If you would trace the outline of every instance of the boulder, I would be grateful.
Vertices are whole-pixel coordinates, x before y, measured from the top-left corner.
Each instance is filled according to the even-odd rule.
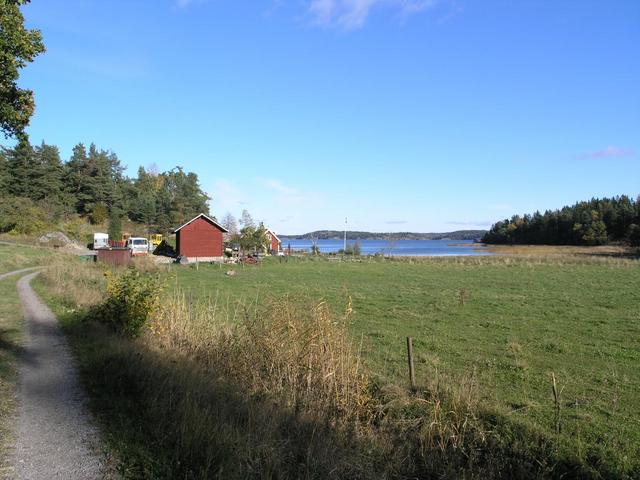
[[[41,236],[38,240],[41,243],[50,244],[66,245],[74,243],[71,239],[61,232],[50,232]]]

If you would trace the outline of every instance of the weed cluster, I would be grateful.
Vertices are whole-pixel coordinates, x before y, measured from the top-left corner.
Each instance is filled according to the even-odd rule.
[[[107,296],[105,301],[93,309],[94,318],[103,323],[110,326],[117,332],[133,337],[139,336],[148,320],[155,312],[159,305],[160,294],[162,289],[162,282],[158,276],[144,275],[134,268],[130,268],[125,271],[115,274],[110,271],[105,272],[107,279]]]
[[[224,311],[215,301],[209,300],[192,303],[180,292],[164,303],[152,326],[157,342],[164,347],[194,360],[223,378],[234,378],[249,395],[269,395],[278,398],[281,405],[300,411],[312,412],[325,418],[356,419],[370,402],[367,377],[363,372],[358,349],[349,339],[347,328],[349,308],[341,319],[335,319],[325,302],[293,301],[287,297],[267,300],[259,305],[249,306],[238,304],[230,311]]]
[[[106,287],[105,267],[101,264],[85,264],[80,266],[75,258],[60,255],[50,257],[47,262],[49,266],[40,273],[39,279],[46,287],[48,291],[56,297],[66,309],[71,310],[83,309],[97,305],[104,299]]]

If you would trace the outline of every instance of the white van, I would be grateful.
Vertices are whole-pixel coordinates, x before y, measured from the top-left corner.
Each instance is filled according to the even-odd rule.
[[[127,241],[127,247],[131,252],[133,256],[142,256],[147,255],[149,247],[148,239],[141,237],[130,237]]]
[[[94,233],[93,240],[93,249],[104,249],[109,248],[109,244],[108,242],[109,238],[108,234],[102,233]]]

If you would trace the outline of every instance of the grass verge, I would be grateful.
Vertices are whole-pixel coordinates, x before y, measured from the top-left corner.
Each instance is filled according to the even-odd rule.
[[[16,366],[21,350],[22,334],[21,330],[22,322],[21,308],[16,286],[17,277],[11,277],[0,281],[0,325],[0,478],[11,478],[10,455],[14,442],[12,425],[16,406],[16,396],[17,375]]]

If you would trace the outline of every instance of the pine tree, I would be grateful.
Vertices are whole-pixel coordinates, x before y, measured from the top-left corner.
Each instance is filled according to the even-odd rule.
[[[117,208],[111,210],[109,218],[109,223],[108,234],[110,239],[115,241],[119,241],[122,237],[122,222],[121,213]]]
[[[34,199],[35,191],[31,182],[31,177],[32,173],[37,167],[34,156],[34,151],[27,138],[19,139],[18,144],[12,149],[5,149],[5,155],[7,156],[9,171],[9,180],[8,191],[12,196]]]
[[[85,209],[86,198],[81,193],[82,186],[87,163],[87,157],[85,145],[80,143],[74,146],[71,158],[65,165],[65,189],[73,198],[75,210],[79,213],[83,213]]]
[[[63,167],[58,148],[54,146],[48,145],[42,142],[40,146],[34,148],[34,167],[30,175],[30,180],[33,187],[33,200],[42,200],[47,199],[48,202],[57,203],[61,203]]]

